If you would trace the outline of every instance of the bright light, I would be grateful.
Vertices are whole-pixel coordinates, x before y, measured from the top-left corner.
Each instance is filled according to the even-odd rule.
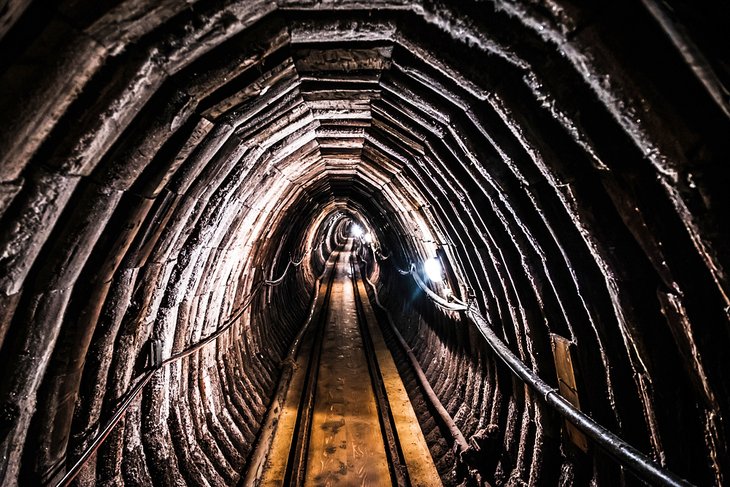
[[[353,224],[351,227],[351,231],[350,232],[352,236],[358,238],[362,236],[363,234],[363,230],[361,226],[357,224]]]
[[[429,279],[433,282],[441,282],[443,278],[443,272],[441,264],[437,258],[430,258],[424,262],[424,268],[425,272]]]
[[[373,242],[373,238],[371,234],[372,233],[365,233],[365,236],[364,234],[363,239],[366,244],[370,244]]]

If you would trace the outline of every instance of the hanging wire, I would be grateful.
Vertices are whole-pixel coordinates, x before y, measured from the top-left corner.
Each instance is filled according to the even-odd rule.
[[[232,327],[250,306],[258,292],[265,286],[275,286],[283,282],[290,268],[298,268],[312,249],[310,248],[297,260],[290,258],[281,276],[277,279],[259,281],[252,286],[251,290],[244,298],[241,305],[225,320],[224,324],[213,333],[194,344],[172,355],[163,361],[156,367],[144,372],[135,380],[136,385],[124,395],[121,403],[107,423],[94,437],[90,444],[67,472],[61,480],[56,483],[56,487],[66,487],[74,480],[91,456],[95,453],[124,415],[136,397],[137,398],[156,372],[166,366],[191,355],[213,342]]]
[[[392,253],[389,253],[387,256],[383,254],[379,248],[375,250],[375,254],[380,262],[383,262],[391,258],[392,257]]]

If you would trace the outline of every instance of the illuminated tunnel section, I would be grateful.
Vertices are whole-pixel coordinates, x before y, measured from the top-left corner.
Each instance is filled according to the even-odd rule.
[[[435,257],[443,267],[443,281],[429,284],[435,293],[468,302],[528,367],[583,411],[663,467],[699,486],[728,482],[727,418],[730,411],[730,340],[728,110],[727,6],[681,0],[628,2],[494,1],[115,0],[10,0],[0,11],[0,361],[0,484],[53,486],[84,453],[149,367],[187,350],[226,325],[231,327],[210,343],[156,371],[75,480],[78,485],[238,485],[244,476],[290,347],[310,309],[316,280],[331,252],[344,242],[355,222],[373,236],[358,252],[379,296],[438,399],[470,447],[461,449],[450,440],[425,402],[395,336],[386,334],[442,480],[447,485],[618,485],[638,480],[566,424],[498,360],[465,315],[439,308],[405,272]]]

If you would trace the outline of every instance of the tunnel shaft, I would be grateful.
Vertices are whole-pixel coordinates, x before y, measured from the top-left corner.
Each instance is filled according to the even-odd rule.
[[[0,7],[0,360],[0,484],[55,485],[83,459],[73,482],[79,485],[242,485],[263,440],[295,347],[316,301],[319,277],[347,239],[354,237],[361,284],[403,383],[439,476],[444,485],[632,485],[641,481],[565,418],[507,365],[470,316],[478,318],[529,371],[580,411],[642,453],[656,466],[696,485],[724,485],[730,472],[726,419],[730,405],[730,302],[728,226],[729,79],[726,26],[730,8],[721,3],[643,0],[639,2],[332,0],[114,0],[10,0]],[[439,261],[441,275],[431,280],[422,266]]]

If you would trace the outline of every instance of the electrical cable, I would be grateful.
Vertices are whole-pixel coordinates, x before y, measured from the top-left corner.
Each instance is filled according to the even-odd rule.
[[[281,276],[277,279],[259,281],[252,286],[251,291],[243,298],[243,304],[226,319],[223,325],[214,332],[196,343],[172,355],[163,361],[157,366],[142,373],[136,380],[137,384],[124,395],[122,401],[110,419],[94,437],[90,444],[67,472],[62,479],[55,484],[56,487],[66,487],[74,480],[91,456],[95,453],[124,415],[133,402],[140,394],[155,373],[168,365],[191,355],[215,340],[224,333],[229,330],[248,308],[259,291],[265,286],[276,286],[283,281],[291,267],[298,268],[311,251],[311,247],[296,261],[290,258]]]
[[[420,278],[416,270],[415,264],[411,264],[409,271],[402,271],[393,261],[392,266],[402,275],[411,275],[418,287],[422,289],[428,298],[437,305],[451,311],[465,311],[465,314],[478,330],[497,357],[509,368],[513,375],[532,388],[547,405],[557,412],[580,430],[620,464],[630,470],[639,477],[656,485],[677,486],[691,486],[688,481],[663,468],[647,456],[595,421],[570,403],[554,388],[545,382],[522,361],[496,334],[489,325],[488,321],[481,314],[477,306],[472,306],[459,300],[451,302],[432,291]]]

